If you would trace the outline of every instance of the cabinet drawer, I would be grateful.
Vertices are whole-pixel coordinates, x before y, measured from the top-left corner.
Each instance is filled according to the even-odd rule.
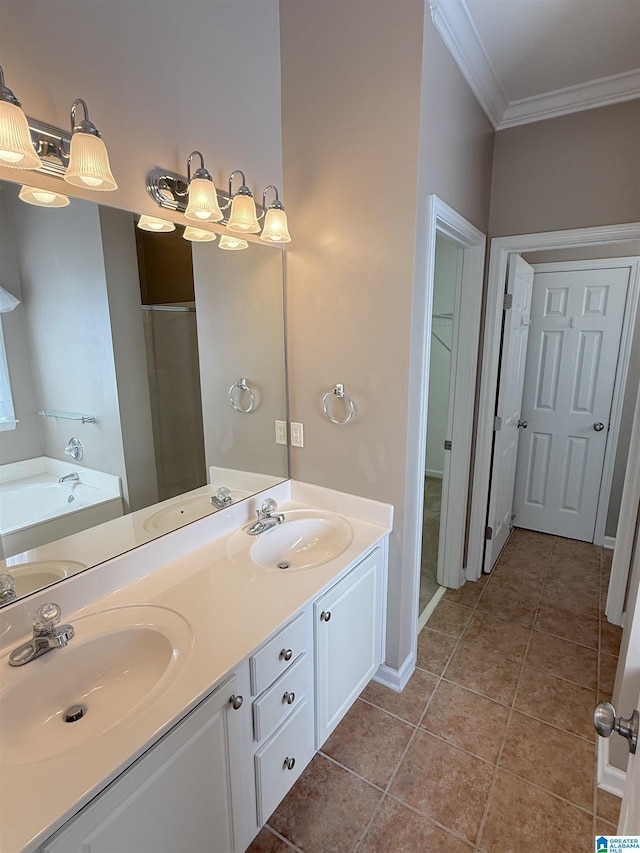
[[[304,699],[288,719],[255,755],[258,821],[261,826],[265,823],[310,761],[314,752],[311,722],[311,704]]]
[[[260,741],[268,737],[287,716],[294,711],[302,699],[311,699],[308,695],[310,682],[310,661],[309,656],[303,653],[260,698],[253,703],[254,725],[254,740]]]
[[[250,660],[251,683],[253,696],[257,696],[270,686],[275,679],[290,666],[305,649],[305,621],[306,615],[303,613],[284,628],[258,651]]]

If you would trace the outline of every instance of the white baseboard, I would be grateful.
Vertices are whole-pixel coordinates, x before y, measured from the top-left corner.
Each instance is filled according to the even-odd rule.
[[[609,550],[615,550],[616,538],[614,537],[605,536],[603,539],[603,543],[602,547]]]
[[[597,741],[597,784],[599,788],[616,796],[622,799],[626,778],[626,773],[618,768],[609,763],[609,739],[598,736]]]
[[[426,469],[425,473],[425,477],[429,477],[442,480],[443,478],[443,472],[438,470]]]
[[[384,664],[380,666],[373,678],[373,680],[397,692],[402,692],[412,675],[415,669],[416,659],[414,654],[410,653],[399,669],[394,669]]]
[[[418,625],[418,634],[424,628],[440,600],[446,592],[446,587],[441,586],[434,594],[427,604],[424,610],[419,614]]]

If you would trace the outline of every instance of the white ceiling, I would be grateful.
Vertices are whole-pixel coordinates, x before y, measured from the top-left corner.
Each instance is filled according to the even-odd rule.
[[[434,22],[492,123],[497,129],[640,97],[640,0],[431,0],[431,9]]]

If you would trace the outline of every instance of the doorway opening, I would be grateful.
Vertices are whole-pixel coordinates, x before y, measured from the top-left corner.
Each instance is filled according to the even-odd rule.
[[[415,566],[414,588],[417,629],[414,634],[414,643],[446,587],[457,588],[464,582],[465,535],[470,476],[474,396],[477,369],[484,262],[485,235],[434,195],[429,197],[424,246],[423,288],[416,288],[413,313],[411,383],[413,389],[407,462],[408,504],[411,508],[410,524],[406,527],[405,552]],[[427,565],[429,581],[422,584],[423,554]]]
[[[489,275],[476,451],[467,572],[467,579],[477,579],[482,572],[486,541],[491,535],[491,521],[487,523],[488,497],[494,500],[505,478],[492,478],[492,463],[491,452],[496,428],[502,426],[496,419],[495,399],[505,371],[499,372],[501,340],[503,328],[504,290],[510,258],[533,252],[563,249],[573,250],[636,241],[640,236],[640,224],[627,225],[499,238],[493,241]],[[598,514],[592,540],[603,545],[607,509],[612,478],[634,328],[634,321],[638,296],[638,264],[635,258],[619,258],[625,252],[614,247],[603,250],[602,255],[614,255],[604,260],[584,262],[583,268],[626,267],[630,271],[618,359],[614,353],[616,385],[605,415],[591,418],[593,422],[584,426],[585,434],[580,436],[576,430],[572,440],[576,451],[584,450],[591,433],[603,432],[606,447],[601,480],[586,484],[595,492]],[[584,345],[588,337],[580,327],[578,315],[593,310],[596,314],[598,305],[583,303],[586,296],[595,298],[596,287],[583,294],[579,312],[568,313],[562,321],[571,334],[582,335]],[[537,266],[540,273],[561,270],[562,264]],[[543,360],[539,352],[534,373],[538,377]],[[546,288],[560,296],[564,287]],[[516,424],[510,424],[517,432],[517,420],[527,421],[527,417],[518,415]],[[524,457],[524,471],[531,458],[531,447],[528,458]],[[514,496],[506,491],[505,506]],[[593,248],[587,257],[591,259],[597,250]],[[599,358],[591,357],[591,364],[596,365]],[[579,262],[572,261],[573,268],[581,266]],[[592,343],[599,337],[590,333]],[[579,388],[587,388],[589,383],[584,382]],[[521,423],[520,433],[525,432]]]

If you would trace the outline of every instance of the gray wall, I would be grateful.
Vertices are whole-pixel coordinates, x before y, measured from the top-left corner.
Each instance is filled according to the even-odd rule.
[[[41,419],[37,415],[37,401],[31,366],[31,356],[28,344],[24,304],[20,303],[12,312],[0,315],[4,337],[16,420],[21,421],[14,430],[2,431],[0,443],[0,464],[32,458],[43,454],[43,439]],[[23,300],[14,241],[14,230],[10,212],[10,199],[15,193],[15,188],[0,184],[0,284],[17,298]]]
[[[64,209],[46,210],[22,203],[16,197],[11,200],[11,212],[26,321],[26,329],[38,409],[58,410],[95,416],[95,425],[52,418],[41,419],[44,455],[65,460],[64,449],[72,436],[79,438],[84,448],[84,466],[125,478],[124,462],[106,281],[98,206],[78,200]]]
[[[157,164],[185,175],[187,157],[194,148],[202,150],[207,166],[218,186],[226,187],[231,170],[244,169],[250,188],[259,193],[270,182],[282,186],[280,107],[280,73],[277,0],[96,0],[0,0],[0,54],[7,84],[16,93],[28,115],[67,129],[71,102],[79,96],[87,100],[92,120],[104,135],[119,190],[106,193],[93,193],[70,187],[71,193],[123,209],[156,214],[158,209],[145,190],[145,174]],[[0,179],[19,180],[14,170],[0,167]],[[39,178],[39,183],[60,190],[60,180]]]
[[[413,461],[417,418],[410,389],[411,327],[414,299],[424,303],[425,274],[415,257],[421,255],[423,218],[429,192],[435,192],[481,228],[488,224],[492,142],[492,130],[448,52],[435,33],[423,3],[417,0],[377,3],[343,0],[339,3],[310,3],[281,0],[283,161],[288,210],[295,227],[294,240],[287,252],[288,322],[291,418],[305,424],[305,448],[291,450],[292,476],[395,504],[395,523],[391,543],[388,609],[387,664],[398,668],[408,656],[415,640],[415,567],[403,559],[402,542],[413,519],[405,517],[405,494],[410,492],[408,474],[422,478]],[[357,417],[345,427],[334,426],[322,416],[321,396],[340,381],[357,404]]]
[[[215,243],[193,243],[193,263],[205,447],[206,465],[287,477],[287,446],[275,444],[275,420],[286,420],[286,378],[284,374],[284,315],[282,277],[282,254],[281,250],[251,245],[243,251],[221,251]],[[244,377],[255,396],[255,409],[247,414],[234,411],[228,396],[230,386]],[[243,408],[248,407],[250,398],[243,394],[235,402]]]
[[[490,231],[492,236],[510,235],[640,221],[640,169],[636,168],[640,146],[640,99],[620,104],[583,112],[500,131],[496,136]]]

